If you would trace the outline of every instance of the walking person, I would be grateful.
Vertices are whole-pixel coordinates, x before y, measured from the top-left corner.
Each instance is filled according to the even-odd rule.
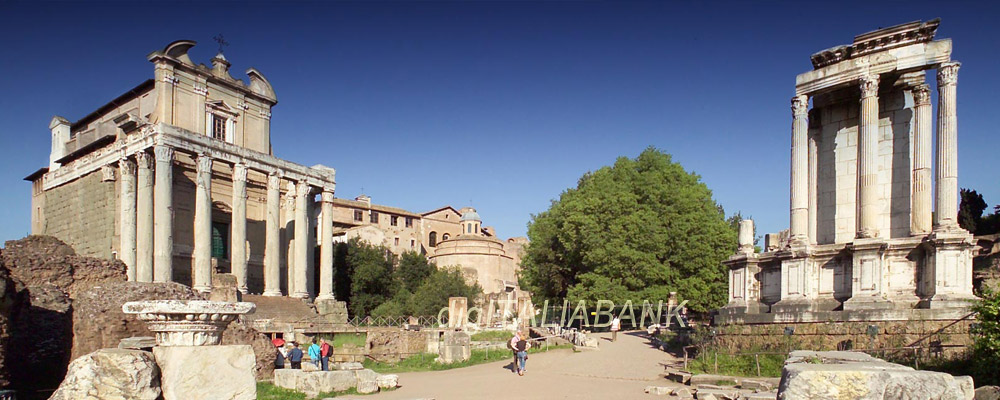
[[[321,351],[320,347],[317,343],[317,339],[314,337],[311,344],[308,349],[308,354],[311,362],[316,366],[317,370],[320,369],[320,358]]]
[[[527,351],[530,349],[530,343],[524,338],[519,338],[515,348],[519,367],[518,368],[518,375],[523,376],[526,370]]]
[[[516,348],[517,344],[521,339],[522,332],[519,328],[515,333],[513,337],[508,341],[508,347],[512,352],[513,357],[512,368],[511,368],[514,373],[519,373],[519,369],[518,365],[519,361]]]
[[[322,371],[329,371],[329,359],[331,355],[332,351],[331,346],[327,343],[325,339],[321,338],[320,341],[321,342],[320,346],[321,368]]]
[[[297,342],[292,342],[292,348],[288,354],[288,359],[290,362],[291,369],[301,369],[301,362],[303,357],[303,353],[299,346]]]
[[[615,316],[611,322],[611,326],[610,329],[612,333],[612,337],[611,342],[615,342],[617,338],[617,334],[620,329],[621,325],[621,322],[619,316]]]

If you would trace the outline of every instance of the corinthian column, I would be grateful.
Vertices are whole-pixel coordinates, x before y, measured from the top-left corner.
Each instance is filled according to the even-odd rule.
[[[173,148],[167,146],[157,145],[154,149],[156,161],[156,168],[154,194],[154,259],[153,278],[155,282],[170,282],[172,278],[173,226],[172,189],[173,182],[172,175]]]
[[[311,188],[307,182],[303,180],[298,182],[296,188],[295,221],[295,231],[294,252],[295,256],[294,269],[294,290],[293,297],[304,298],[309,298],[309,293],[307,287],[307,267],[308,263],[307,258],[311,256],[309,245],[309,225],[308,204],[311,200],[310,198]]]
[[[141,282],[153,282],[154,240],[154,184],[153,157],[144,150],[136,154],[138,167],[137,171],[136,236],[136,281]]]
[[[934,229],[940,231],[959,229],[957,221],[958,208],[957,163],[957,111],[956,102],[957,74],[960,66],[958,62],[943,63],[939,68],[937,74],[938,90],[938,119],[936,165],[936,199],[937,209],[935,214]]]
[[[878,180],[878,130],[879,110],[877,93],[879,84],[879,75],[867,75],[860,78],[861,100],[861,108],[858,135],[858,179],[859,218],[857,238],[873,238],[878,236],[878,215],[880,210]]]
[[[334,192],[325,188],[321,195],[322,206],[321,215],[322,220],[320,229],[321,233],[320,270],[320,285],[318,299],[333,299],[333,209]]]
[[[136,253],[136,218],[137,195],[136,190],[136,163],[123,156],[119,161],[120,179],[120,248],[119,257],[127,267],[127,281],[136,281],[137,276]]]
[[[927,85],[923,84],[912,89],[914,101],[915,118],[914,133],[914,151],[913,180],[911,206],[911,235],[925,234],[931,232],[932,222],[932,184],[931,175],[932,121],[930,99],[930,91]]]
[[[196,194],[194,216],[194,247],[193,251],[194,261],[194,271],[192,289],[205,292],[211,291],[212,237],[211,214],[212,210],[211,189],[212,158],[207,154],[199,154],[197,159]]]
[[[790,226],[791,242],[798,244],[808,244],[808,171],[807,140],[808,120],[807,113],[808,99],[806,95],[794,96],[791,101],[793,114],[791,160]]]
[[[808,235],[810,244],[817,244],[818,204],[818,144],[816,135],[809,135],[808,138]]]
[[[241,162],[233,164],[233,192],[231,220],[231,259],[232,272],[238,282],[238,289],[243,293],[247,293],[247,269],[246,222],[247,192],[246,188],[247,172],[246,165]]]
[[[263,295],[268,296],[281,296],[280,285],[280,220],[280,175],[276,170],[268,174],[266,208],[266,229],[264,261],[264,279],[265,287]]]

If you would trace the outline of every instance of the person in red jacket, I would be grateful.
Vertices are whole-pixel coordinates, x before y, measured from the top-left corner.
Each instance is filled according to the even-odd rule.
[[[322,371],[329,371],[329,359],[332,353],[332,348],[325,340],[325,339],[320,338],[321,346],[320,344],[321,361]]]

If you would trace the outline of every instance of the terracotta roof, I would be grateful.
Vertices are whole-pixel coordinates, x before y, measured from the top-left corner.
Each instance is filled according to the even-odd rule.
[[[335,198],[333,203],[354,208],[373,210],[386,213],[396,214],[418,218],[421,218],[421,215],[399,208],[379,205],[373,204],[369,205],[368,203],[359,201],[345,199]]]

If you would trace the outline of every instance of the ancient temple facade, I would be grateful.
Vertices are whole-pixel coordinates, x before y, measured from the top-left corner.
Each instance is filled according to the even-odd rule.
[[[235,274],[241,291],[276,296],[328,299],[333,298],[332,218],[313,219],[312,209],[321,208],[326,216],[332,215],[335,185],[335,170],[321,165],[309,167],[275,157],[271,148],[270,127],[271,108],[278,102],[272,86],[257,69],[247,69],[248,82],[233,78],[229,72],[230,63],[221,52],[211,60],[212,66],[193,63],[187,52],[196,42],[179,40],[147,56],[154,67],[154,77],[74,123],[57,116],[51,122],[52,146],[49,165],[25,178],[32,182],[32,233],[59,237],[83,255],[121,259],[127,266],[128,279],[143,282],[181,282],[201,291],[210,291],[212,273],[223,272]],[[318,274],[313,250],[318,243],[321,250]]]
[[[770,235],[764,252],[755,253],[753,221],[745,220],[740,227],[739,251],[725,262],[730,271],[729,304],[718,313],[717,323],[855,320],[945,319],[962,317],[972,296],[972,235],[958,226],[957,79],[960,63],[951,60],[952,44],[948,39],[934,40],[939,20],[903,24],[860,35],[851,44],[835,47],[812,55],[813,70],[798,75],[791,107],[790,226],[787,235]],[[928,73],[936,73],[937,116],[932,115],[931,88],[926,79]]]

